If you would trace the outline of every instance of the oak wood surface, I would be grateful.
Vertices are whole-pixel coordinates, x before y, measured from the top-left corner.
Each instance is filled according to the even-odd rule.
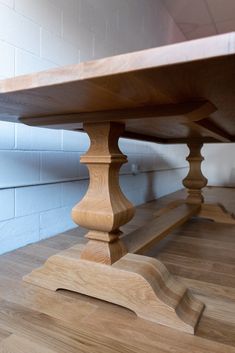
[[[234,100],[235,86],[235,33],[231,33],[222,35],[150,49],[70,66],[0,81],[0,120],[19,121],[36,126],[51,126],[55,128],[82,129],[82,122],[90,122],[106,120],[122,121],[126,123],[126,135],[163,142],[184,142],[189,139],[211,142],[230,142],[234,140],[235,134],[235,122],[234,118],[235,108]],[[199,110],[193,106],[197,102],[209,102],[213,108],[205,114],[199,113],[197,122],[187,121],[186,107],[192,104],[192,112]]]
[[[175,329],[194,334],[205,304],[196,300],[190,291],[184,286],[174,279],[161,262],[142,256],[130,252],[142,252],[154,242],[155,238],[159,241],[173,229],[182,224],[200,211],[200,205],[181,205],[137,232],[131,234],[130,242],[127,248],[121,236],[120,228],[131,220],[134,214],[134,207],[125,197],[119,185],[119,170],[122,164],[127,161],[127,157],[123,155],[118,146],[118,141],[124,128],[124,124],[111,121],[92,123],[85,123],[84,127],[90,138],[90,146],[87,153],[81,157],[81,162],[87,164],[90,176],[90,181],[88,189],[84,197],[72,210],[72,216],[75,223],[88,229],[86,236],[89,240],[82,248],[77,246],[50,257],[41,268],[36,269],[24,277],[25,281],[51,290],[64,289],[71,290],[113,303],[121,305],[134,311],[138,316]],[[196,187],[202,187],[201,183],[196,180]],[[195,187],[189,177],[189,186]],[[207,104],[203,105],[202,110],[207,109]],[[191,152],[190,157],[199,155]],[[199,143],[199,152],[202,145]],[[197,119],[197,115],[191,118]]]
[[[152,221],[141,227],[139,229],[127,234],[123,239],[124,244],[130,253],[142,254],[154,244],[158,243],[160,241],[171,232],[185,222],[194,216],[198,214],[200,206],[195,205],[191,205],[183,204],[169,210],[159,217],[157,217]]]
[[[123,124],[112,122],[103,122],[94,124],[85,124],[85,128],[90,138],[91,143],[88,152],[81,157],[81,163],[85,163],[89,170],[90,180],[87,192],[81,201],[72,209],[72,217],[75,223],[89,229],[86,237],[90,240],[80,255],[82,259],[94,261],[111,265],[128,252],[120,238],[121,232],[119,228],[130,221],[134,214],[134,207],[127,199],[123,193],[119,185],[119,172],[121,165],[127,162],[127,157],[119,150],[118,141],[124,128]]]
[[[204,304],[196,299],[192,294],[180,281],[176,281],[161,262],[151,258],[128,253],[111,266],[101,263],[84,260],[80,257],[84,250],[84,246],[78,245],[61,252],[49,258],[44,265],[24,277],[24,281],[49,289],[54,291],[58,289],[66,289],[116,304],[129,309],[136,313],[138,317],[188,333],[194,334],[204,308]]]
[[[187,353],[191,351],[198,353],[212,352],[219,353],[230,353],[235,352],[235,326],[234,321],[235,299],[235,275],[233,270],[235,250],[234,225],[222,224],[195,218],[171,233],[169,237],[145,254],[161,260],[177,278],[193,291],[196,296],[206,303],[206,307],[199,324],[195,336],[190,335],[137,318],[134,313],[114,305],[75,293],[65,291],[53,292],[21,282],[21,278],[32,269],[42,265],[47,257],[76,244],[84,244],[84,230],[80,228],[26,247],[0,257],[0,352],[18,352],[31,353],[35,342],[34,352],[96,352],[120,352]],[[137,208],[136,215],[130,223],[121,229],[126,233],[130,228],[134,229],[153,219],[156,209],[161,208],[170,201],[185,197],[185,190],[152,202],[148,203]],[[223,201],[230,213],[235,211],[234,199],[235,195],[235,190],[227,188],[206,188],[204,194],[206,202]],[[189,253],[189,246],[193,250]],[[230,248],[229,256],[226,255]]]
[[[201,164],[204,158],[201,154],[201,150],[204,145],[200,143],[196,143],[188,142],[188,146],[190,153],[186,160],[189,162],[189,170],[188,174],[183,181],[183,185],[187,188],[188,193],[187,202],[191,204],[196,204],[200,205],[204,202],[203,193],[203,189],[207,184],[207,178],[203,174],[201,168]]]

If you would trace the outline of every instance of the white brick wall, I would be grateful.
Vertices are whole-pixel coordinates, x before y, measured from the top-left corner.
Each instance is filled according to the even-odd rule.
[[[29,73],[54,67],[131,51],[183,40],[183,36],[159,0],[0,0],[0,78]],[[87,168],[79,163],[79,157],[89,147],[89,138],[83,133],[42,129],[0,122],[0,160],[1,164],[0,183],[0,253],[2,253],[63,231],[75,226],[70,217],[71,208],[85,193],[88,183],[88,175]],[[120,146],[124,153],[128,154],[130,162],[122,168],[120,180],[122,188],[133,203],[138,204],[173,191],[179,188],[182,175],[186,174],[185,147],[176,146],[163,147],[159,145],[130,141],[121,139]],[[132,175],[133,163],[140,172],[136,175]]]

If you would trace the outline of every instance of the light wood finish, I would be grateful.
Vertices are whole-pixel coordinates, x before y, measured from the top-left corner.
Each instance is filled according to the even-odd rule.
[[[189,157],[188,155],[187,160],[189,163],[189,172],[187,176],[183,181],[183,185],[188,189],[188,193],[187,202],[193,204],[200,204],[204,202],[204,200],[201,189],[205,187],[207,184],[207,180],[203,175],[201,169],[201,164],[204,159],[201,154],[201,149],[203,145],[202,143],[190,142],[187,144],[190,151]]]
[[[119,150],[117,142],[120,135],[170,143],[178,143],[187,142],[191,151],[189,156],[190,172],[184,183],[189,190],[187,203],[201,205],[203,201],[201,190],[206,184],[206,179],[202,176],[200,168],[201,161],[200,148],[203,142],[235,142],[235,127],[233,115],[235,111],[234,97],[235,81],[233,76],[235,55],[235,33],[223,35],[114,57],[7,80],[0,81],[0,119],[21,122],[34,125],[77,130],[83,128],[87,131],[91,139],[91,146],[88,152],[81,160],[88,165],[90,173],[90,184],[87,195],[73,210],[73,218],[76,223],[89,229],[87,236],[89,240],[82,251],[80,259],[78,252],[71,263],[70,255],[57,255],[50,260],[61,258],[59,269],[55,266],[50,269],[50,280],[43,276],[41,284],[50,287],[51,283],[60,275],[60,288],[66,283],[65,272],[69,274],[69,289],[76,281],[77,271],[84,262],[94,271],[98,268],[97,277],[90,293],[89,283],[85,281],[84,286],[91,295],[97,295],[95,289],[102,285],[102,292],[107,293],[122,277],[123,271],[115,272],[115,266],[129,257],[121,237],[120,226],[124,226],[132,218],[134,211],[132,206],[121,192],[118,181],[118,172],[120,167],[126,160]],[[154,321],[193,333],[202,309],[194,311],[194,300],[185,300],[184,291],[181,291],[172,310],[171,303],[167,301],[162,308],[153,300],[146,301],[146,317],[150,317],[154,313]],[[138,264],[136,272],[138,279],[144,277],[146,287],[160,299],[159,293],[152,289],[167,287],[168,275],[164,277],[165,270],[159,262],[152,265],[151,259],[146,259],[146,269],[142,272],[143,258],[139,255],[134,256]],[[143,248],[156,237],[160,239],[169,231],[169,227],[155,228],[156,223],[162,224],[159,216],[149,229],[147,242],[142,238]],[[171,229],[187,220],[189,212],[183,212],[176,217],[178,211],[185,206],[169,211]],[[26,279],[40,284],[37,270]],[[109,272],[109,281],[105,284],[102,279],[101,268]],[[213,213],[213,209],[207,210],[203,207],[200,217]],[[171,280],[173,293],[178,293],[177,281]],[[131,296],[128,290],[126,307],[131,307]],[[182,310],[181,303],[190,320],[181,317]],[[47,273],[49,260],[39,273]],[[90,276],[92,271],[87,269],[83,276]],[[220,219],[217,207],[214,219]],[[132,271],[128,266],[127,272],[131,279]],[[166,218],[166,214],[162,214],[162,223]],[[74,270],[68,271],[69,263]],[[117,302],[114,293],[112,302]],[[169,310],[172,316],[168,316]],[[80,290],[79,284],[76,288]],[[202,308],[202,304],[197,305]]]
[[[86,123],[97,121],[109,121],[124,120],[149,118],[156,117],[171,117],[182,116],[182,123],[193,122],[207,117],[216,111],[216,107],[211,103],[203,100],[189,102],[155,105],[144,107],[132,108],[113,110],[108,110],[93,112],[83,112],[75,114],[51,116],[50,121],[48,117],[43,117],[39,119],[30,117],[28,118],[23,118],[21,121],[32,126],[44,126],[46,124],[50,126],[63,124],[65,119],[70,124],[87,122]]]
[[[111,265],[128,252],[120,239],[120,227],[131,220],[134,214],[134,208],[130,202],[126,199],[121,190],[119,184],[119,170],[122,164],[127,162],[127,157],[123,155],[118,146],[118,140],[124,128],[123,124],[108,122],[107,123],[85,124],[85,128],[90,138],[91,142],[90,148],[86,155],[81,157],[81,163],[86,163],[88,167],[90,175],[90,181],[88,190],[82,201],[72,209],[72,215],[74,222],[90,230],[86,236],[89,241],[82,253],[80,258],[103,263]]]
[[[204,140],[207,142],[213,142],[215,139],[222,142],[231,142],[231,136],[230,136],[224,132],[216,133],[205,128],[203,124],[198,127],[199,122],[205,120],[218,109],[210,102],[202,100],[197,101],[187,102],[181,103],[163,104],[155,106],[151,106],[134,108],[102,111],[81,113],[66,115],[59,115],[48,117],[34,118],[30,117],[21,119],[22,123],[32,126],[44,126],[52,128],[59,128],[68,127],[80,131],[84,131],[82,128],[82,122],[105,121],[123,121],[125,119],[126,123],[130,120],[135,119],[147,119],[158,118],[156,122],[158,130],[161,131],[161,127],[164,122],[162,118],[166,117],[171,118],[171,124],[178,124],[178,128],[185,125],[188,129],[197,131],[198,136],[200,135],[200,131],[206,131],[207,135]],[[148,140],[154,142],[166,143],[185,142],[183,139],[177,141],[175,138],[171,141],[163,138],[144,134],[139,131],[135,132],[129,131],[126,129],[122,134],[123,137],[142,140]],[[135,124],[139,121],[135,120]],[[66,125],[63,124],[66,120]]]
[[[234,226],[194,218],[176,230],[156,247],[151,249],[151,256],[162,261],[178,280],[191,289],[196,297],[207,304],[194,336],[139,318],[133,313],[118,306],[79,294],[66,291],[53,292],[21,281],[23,275],[43,264],[48,257],[74,245],[84,243],[84,230],[79,228],[61,235],[33,244],[0,257],[0,352],[27,353],[37,352],[74,353],[80,352],[117,353],[187,353],[191,350],[195,353],[235,353],[235,327],[234,323],[235,311],[235,249]],[[123,231],[140,227],[152,220],[157,209],[161,209],[170,202],[184,198],[186,194],[185,190],[138,207],[135,216],[131,222],[123,227]],[[223,188],[205,188],[204,195],[206,204],[224,200],[225,207],[231,212],[235,212],[235,190]]]
[[[34,271],[23,279],[26,281],[53,290],[60,288],[69,289],[74,291],[118,304],[131,309],[139,316],[164,325],[193,334],[204,306],[201,302],[197,302],[186,288],[174,281],[161,263],[144,258],[139,255],[127,254],[128,251],[140,252],[154,242],[155,238],[161,239],[173,229],[185,222],[199,211],[199,207],[183,205],[172,211],[159,223],[159,219],[148,226],[148,231],[142,229],[136,234],[130,235],[130,242],[128,248],[120,237],[121,233],[120,228],[131,220],[134,214],[134,209],[130,202],[124,196],[119,185],[119,168],[128,160],[118,148],[118,140],[124,128],[123,124],[112,122],[103,122],[101,123],[86,123],[84,126],[90,138],[90,147],[86,155],[81,157],[81,162],[87,164],[90,175],[90,182],[88,190],[81,202],[72,209],[72,218],[78,225],[90,229],[86,236],[89,240],[81,252],[76,247],[50,258],[41,269]],[[169,217],[172,219],[168,225]],[[143,236],[145,232],[147,237]]]
[[[50,126],[56,128],[75,129],[81,129],[84,122],[94,122],[112,120],[125,122],[126,126],[125,136],[133,136],[140,138],[169,143],[176,142],[184,142],[188,139],[210,142],[229,142],[234,141],[235,133],[234,115],[235,111],[234,97],[235,82],[233,77],[235,53],[235,33],[228,33],[223,35],[195,40],[113,57],[66,67],[53,69],[48,71],[0,81],[0,119],[11,121],[19,121],[38,126]],[[205,114],[199,114],[200,119],[196,121],[187,120],[188,113],[198,111],[195,105],[210,101],[211,109]]]
[[[189,162],[189,171],[187,176],[183,181],[183,185],[188,189],[188,195],[186,199],[186,203],[199,205],[199,211],[197,215],[199,217],[206,218],[220,223],[235,224],[235,216],[231,213],[227,211],[225,207],[221,204],[215,203],[204,203],[204,199],[203,195],[202,190],[207,184],[207,180],[202,173],[201,168],[201,164],[204,159],[201,154],[201,150],[203,146],[203,143],[193,142],[189,142],[188,146],[190,153],[186,160]],[[162,210],[158,212],[157,216],[164,213],[168,210],[174,209],[178,205],[182,205],[183,200],[177,200],[172,203]]]
[[[123,239],[124,244],[130,253],[143,254],[147,250],[160,241],[176,228],[187,221],[194,216],[198,214],[200,207],[199,205],[182,204],[177,207],[166,209],[163,215],[162,211],[161,217],[157,217],[152,221],[132,232],[127,234]]]
[[[40,343],[35,340],[30,340],[27,338],[21,337],[13,334],[7,338],[3,341],[0,347],[0,353],[27,353],[31,352],[36,353],[56,353],[56,351],[41,345]]]
[[[54,290],[61,288],[67,289],[110,302],[127,308],[135,312],[139,317],[189,333],[193,334],[205,305],[196,300],[188,290],[171,276],[164,265],[158,261],[145,256],[130,254],[125,255],[112,266],[108,266],[100,263],[95,264],[90,261],[78,260],[80,252],[83,253],[83,247],[79,246],[75,246],[67,250],[51,257],[41,269],[34,270],[30,275],[24,277],[24,281],[37,285]]]
[[[124,128],[123,124],[111,122],[86,123],[85,128],[90,137],[91,145],[86,155],[82,157],[81,161],[87,164],[90,172],[90,183],[87,193],[81,202],[72,211],[74,222],[90,230],[86,236],[89,240],[80,253],[80,248],[74,247],[65,252],[51,257],[41,269],[35,270],[23,279],[26,281],[53,290],[64,288],[124,306],[134,311],[138,316],[193,334],[204,307],[201,302],[195,302],[191,294],[168,274],[160,262],[153,263],[150,258],[127,254],[132,252],[142,254],[154,244],[160,241],[174,229],[187,221],[193,216],[198,215],[207,218],[212,216],[213,220],[220,221],[218,209],[214,217],[214,208],[203,207],[204,201],[201,190],[207,183],[207,179],[201,173],[201,163],[203,159],[200,152],[203,144],[195,141],[188,143],[190,153],[187,159],[190,166],[189,172],[183,183],[188,189],[188,196],[184,205],[181,200],[173,203],[153,221],[120,239],[121,233],[119,228],[130,221],[134,213],[133,206],[126,200],[119,187],[118,173],[121,165],[126,162],[126,158],[120,151],[118,147],[118,140]],[[173,304],[167,296],[169,289],[176,298]],[[136,288],[134,297],[131,289],[129,283]],[[145,288],[143,292],[137,290],[137,288]],[[232,217],[226,214],[228,221]],[[145,298],[145,303],[141,302],[141,298]],[[125,276],[122,272],[125,267]],[[164,293],[163,288],[168,288]]]
[[[191,126],[192,129],[198,130],[199,134],[202,129],[206,134],[206,131],[210,137],[222,142],[231,142],[231,136],[222,128],[218,126],[208,119],[206,118],[207,119],[202,119],[198,121],[192,122],[192,121],[187,123],[188,126]]]

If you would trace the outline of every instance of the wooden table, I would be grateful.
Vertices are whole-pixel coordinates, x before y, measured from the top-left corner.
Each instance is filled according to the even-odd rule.
[[[220,222],[235,224],[235,219],[220,204],[204,204],[202,188],[206,186],[208,180],[201,174],[201,163],[203,159],[200,152],[203,143],[235,142],[235,33],[224,35],[177,44],[51,70],[44,72],[0,81],[0,119],[24,123],[28,125],[60,129],[85,130],[90,137],[91,145],[86,155],[82,156],[81,162],[88,165],[90,176],[90,185],[87,193],[81,202],[73,208],[72,217],[77,224],[89,229],[87,235],[88,241],[85,247],[77,246],[51,257],[42,268],[36,270],[24,278],[27,281],[53,290],[64,288],[108,301],[131,309],[140,317],[193,334],[205,305],[193,297],[189,290],[171,276],[163,264],[156,260],[142,255],[147,248],[167,235],[171,230],[185,222],[192,216],[204,217]],[[188,190],[188,199],[174,202],[158,213],[152,222],[130,234],[121,234],[120,227],[130,221],[134,214],[134,208],[120,190],[118,177],[120,166],[128,160],[118,148],[118,140],[120,136],[162,143],[187,143],[191,153],[187,158],[190,167],[188,176],[182,182]]]

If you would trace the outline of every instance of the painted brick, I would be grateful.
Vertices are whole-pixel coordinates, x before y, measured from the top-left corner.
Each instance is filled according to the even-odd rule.
[[[16,148],[22,150],[47,150],[45,151],[61,150],[62,142],[62,133],[60,130],[56,130],[43,128],[31,127],[21,124],[16,124]]]
[[[90,141],[88,135],[84,133],[69,131],[65,131],[67,130],[63,131],[63,140],[62,149],[65,151],[71,151],[86,152],[88,149],[90,145]]]
[[[15,7],[16,11],[28,18],[29,18],[40,25],[44,28],[59,35],[61,34],[61,9],[54,5],[51,1],[47,0],[39,0],[35,1],[29,0],[15,0]]]
[[[23,16],[17,13],[12,9],[0,3],[0,39],[1,39],[19,48],[22,48],[39,55],[40,49],[40,27],[29,20]]]
[[[9,219],[14,218],[15,214],[14,205],[14,200],[15,196],[14,193],[14,189],[5,189],[1,190],[0,191],[0,221],[6,220]],[[1,250],[1,245],[0,248]]]
[[[140,141],[126,139],[124,138],[120,138],[119,143],[119,147],[121,151],[125,154],[129,154],[144,153],[149,153],[150,151],[149,143],[140,142]]]
[[[187,168],[182,168],[176,169],[178,168],[175,169],[166,171],[156,172],[155,171],[155,175],[154,179],[152,179],[153,183],[153,187],[157,192],[156,194],[158,198],[176,191],[184,187],[182,185],[182,180],[187,174]]]
[[[178,168],[180,169],[168,170],[163,170],[155,172],[141,173],[135,176],[131,175],[121,175],[120,180],[121,189],[129,200],[135,205],[139,205],[157,198],[161,197],[165,195],[176,191],[182,188],[182,179],[186,176],[187,172],[187,168]]]
[[[14,75],[14,70],[15,52],[14,47],[5,43],[1,41],[0,42],[0,54],[1,52],[0,59],[0,75],[4,76],[5,77],[10,77]]]
[[[169,165],[173,168],[185,167],[188,166],[188,162],[186,160],[187,155],[188,157],[189,151],[186,145],[165,145],[162,151],[163,153],[163,157]]]
[[[0,151],[0,164],[5,167],[1,169],[0,178],[0,187],[13,187],[19,185],[27,185],[27,184],[39,182],[40,176],[40,164],[39,153],[35,152],[31,152],[7,151]]]
[[[81,181],[63,183],[62,186],[62,202],[63,206],[73,206],[76,204],[82,199],[86,192],[88,188],[88,185],[89,181],[87,180],[79,180]]]
[[[62,187],[61,184],[55,184],[53,185],[44,185],[28,187],[19,188],[15,190],[15,213],[16,217],[37,213],[55,208],[61,207],[61,191]]]
[[[40,239],[44,239],[54,235],[76,227],[77,225],[72,221],[71,216],[71,208],[69,207],[66,207],[62,208],[56,209],[41,213],[40,216]]]
[[[15,62],[15,75],[22,75],[30,73],[37,72],[45,70],[52,68],[56,66],[56,64],[49,61],[41,58],[35,55],[31,54],[26,51],[20,49],[16,49]]]
[[[65,152],[67,153],[59,152],[41,152],[41,181],[53,181],[73,178],[77,178],[80,176],[79,169],[80,169],[79,162],[80,157],[78,153],[72,152]]]
[[[149,188],[148,187],[147,179],[151,176],[151,173],[145,174],[147,173],[143,173],[133,176],[134,175],[129,175],[121,176],[120,180],[121,188],[123,191],[126,197],[135,205],[139,205],[152,199],[153,199],[152,194],[153,190]],[[149,196],[150,191],[151,192],[151,196]]]
[[[16,218],[6,221],[0,222],[0,252],[1,254],[34,242],[39,241],[39,215],[32,215],[30,216]]]
[[[15,145],[15,124],[1,121],[0,124],[0,149],[14,149]]]

